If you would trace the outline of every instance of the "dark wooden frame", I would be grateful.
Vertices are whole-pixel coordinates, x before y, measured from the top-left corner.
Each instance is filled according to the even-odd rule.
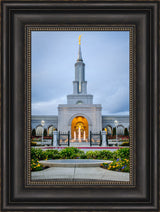
[[[89,211],[136,210],[134,211],[143,210],[148,211],[158,210],[158,179],[158,133],[159,129],[158,116],[158,93],[159,88],[158,77],[158,30],[159,26],[158,17],[159,2],[144,2],[115,1],[110,2],[104,1],[63,1],[59,2],[53,1],[2,1],[2,85],[2,97],[1,122],[2,126],[1,141],[1,178],[2,182],[1,187],[1,205],[2,211],[12,211],[25,210],[32,211],[41,210],[45,211],[49,210],[58,211]],[[122,186],[117,187],[106,185],[57,185],[51,187],[37,186],[26,188],[24,180],[25,179],[24,160],[24,141],[25,131],[24,120],[27,115],[26,111],[25,98],[26,94],[25,90],[24,53],[24,28],[25,24],[83,24],[94,25],[103,24],[132,24],[136,25],[136,62],[136,112],[135,110],[136,121],[136,186],[132,188]]]

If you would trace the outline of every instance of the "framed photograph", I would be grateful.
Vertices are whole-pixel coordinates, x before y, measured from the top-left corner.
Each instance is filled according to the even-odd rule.
[[[159,129],[158,110],[158,92],[159,88],[158,75],[158,12],[159,2],[106,2],[73,1],[67,2],[45,1],[31,2],[15,1],[8,2],[2,1],[2,119],[1,149],[2,155],[2,211],[11,210],[15,211],[20,210],[81,211],[140,210],[158,210],[158,133]]]
[[[129,89],[130,91],[130,100],[133,96],[133,89],[132,78],[135,74],[133,70],[133,45],[135,41],[133,37],[134,26],[126,27],[94,27],[90,28],[86,26],[80,27],[72,27],[69,31],[68,27],[27,27],[28,32],[27,37],[29,45],[27,55],[31,55],[31,67],[25,68],[31,72],[31,129],[31,146],[28,140],[28,149],[31,150],[31,169],[29,166],[28,174],[31,170],[31,180],[43,180],[49,179],[53,185],[58,180],[65,180],[66,184],[66,178],[74,184],[81,180],[81,184],[92,183],[105,183],[109,184],[122,183],[133,185],[135,171],[133,171],[133,157],[133,124],[130,131],[129,116]],[[87,91],[87,81],[84,76],[87,75],[91,82],[91,91],[96,94],[94,96]],[[74,53],[72,49],[76,49],[77,45],[77,58],[74,66],[74,59],[70,59]],[[97,95],[99,101],[104,104],[94,104],[93,100]],[[69,83],[74,76],[73,92]],[[135,106],[131,103],[130,108],[131,114]],[[82,46],[82,35],[86,40]],[[84,62],[88,57],[88,66]],[[65,92],[71,93],[65,98]],[[89,68],[88,75],[85,66]],[[113,54],[109,53],[114,52],[118,55]],[[84,56],[90,54],[91,57]],[[38,59],[43,57],[43,61]],[[104,59],[108,57],[108,62]]]

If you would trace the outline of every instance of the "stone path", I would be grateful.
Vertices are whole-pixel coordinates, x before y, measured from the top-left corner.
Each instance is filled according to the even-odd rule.
[[[84,167],[86,168],[78,167],[52,167],[41,171],[39,171],[31,172],[31,179],[33,180],[37,180],[58,179],[68,179],[72,180],[77,179],[87,179],[100,180],[119,181],[129,181],[129,173],[120,172],[112,171],[98,167]]]

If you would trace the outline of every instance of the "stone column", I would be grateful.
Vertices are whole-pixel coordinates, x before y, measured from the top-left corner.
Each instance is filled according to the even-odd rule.
[[[106,131],[102,131],[101,133],[102,137],[102,146],[105,147],[106,145]]]
[[[53,131],[53,146],[58,146],[57,142],[58,136],[58,131]]]

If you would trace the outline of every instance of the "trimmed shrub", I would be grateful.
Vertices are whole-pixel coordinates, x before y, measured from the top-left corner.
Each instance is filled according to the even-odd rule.
[[[99,152],[97,151],[87,151],[86,154],[86,158],[89,159],[97,159],[99,155]]]
[[[108,150],[101,150],[103,151],[99,151],[98,158],[99,159],[104,159],[105,160],[114,158],[113,157],[113,152],[112,152]]]
[[[31,148],[31,159],[35,159],[42,160],[46,159],[46,156],[45,151],[40,150],[42,149],[35,148]]]
[[[96,151],[88,151],[85,153],[81,150],[77,148],[73,147],[68,147],[59,151],[54,149],[55,150],[48,150],[44,151],[41,149],[35,148],[31,148],[31,159],[36,159],[40,160],[49,159],[87,159],[93,159],[108,160],[127,159],[129,160],[129,156],[130,152],[129,148],[123,148],[119,149],[116,151],[112,152],[108,150]]]
[[[113,161],[114,160],[118,159],[118,152],[116,151],[114,151],[112,157],[113,157]]]
[[[62,159],[71,159],[78,158],[81,156],[79,155],[83,153],[83,151],[77,148],[73,147],[68,147],[64,149],[63,148],[60,152],[60,155]]]
[[[61,157],[60,152],[57,150],[46,150],[45,153],[47,159],[60,159]]]
[[[87,157],[85,153],[81,153],[83,154],[80,154],[80,159],[87,159]]]
[[[117,152],[117,157],[123,159],[129,159],[130,153],[130,149],[128,148],[120,148],[122,149],[118,149]]]

